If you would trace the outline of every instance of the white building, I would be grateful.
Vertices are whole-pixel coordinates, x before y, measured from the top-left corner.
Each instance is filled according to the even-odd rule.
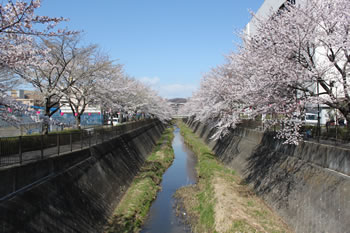
[[[86,106],[85,109],[84,113],[101,113],[102,109],[101,106]],[[71,107],[67,104],[65,104],[60,107],[61,112],[71,114],[72,112]]]
[[[261,7],[258,10],[255,14],[256,17],[252,17],[251,21],[246,25],[245,32],[247,36],[252,36],[256,34],[256,30],[259,23],[257,19],[257,18],[261,20],[268,20],[271,15],[276,12],[280,9],[283,8],[286,3],[297,4],[304,4],[306,0],[265,0]]]

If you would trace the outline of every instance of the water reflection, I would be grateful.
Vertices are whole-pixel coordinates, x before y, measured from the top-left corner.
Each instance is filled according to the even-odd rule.
[[[162,189],[158,194],[157,198],[151,206],[148,218],[145,223],[141,232],[146,233],[157,233],[174,232],[172,233],[190,232],[189,227],[184,224],[176,214],[174,208],[175,201],[173,195],[178,188],[188,185],[196,183],[196,176],[195,169],[196,159],[192,151],[190,151],[184,143],[183,138],[179,132],[179,128],[176,128],[174,132],[175,136],[172,145],[174,150],[175,156],[174,162],[164,174],[161,185]]]

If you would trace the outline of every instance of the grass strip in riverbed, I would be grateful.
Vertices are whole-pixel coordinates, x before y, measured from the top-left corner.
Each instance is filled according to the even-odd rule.
[[[216,159],[209,147],[182,122],[178,121],[177,124],[180,128],[186,144],[190,147],[197,156],[198,162],[196,168],[199,182],[195,185],[183,187],[176,192],[175,197],[180,200],[179,208],[185,210],[189,219],[193,232],[265,232],[291,232],[284,222],[266,206],[264,202],[260,200],[232,169],[227,168],[218,161]]]
[[[155,198],[160,187],[159,187],[164,171],[172,164],[174,157],[174,152],[172,146],[172,141],[174,136],[172,127],[166,129],[156,146],[151,155],[146,159],[145,163],[140,172],[134,180],[118,205],[104,230],[108,233],[121,232],[138,232],[146,217],[152,202]]]

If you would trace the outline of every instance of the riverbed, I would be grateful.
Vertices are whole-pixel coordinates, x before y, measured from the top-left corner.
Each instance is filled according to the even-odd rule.
[[[177,216],[174,206],[176,201],[173,196],[177,189],[183,186],[191,185],[196,183],[196,173],[195,168],[196,162],[196,158],[194,154],[185,144],[178,127],[174,131],[175,136],[172,144],[175,156],[173,163],[164,174],[161,184],[161,190],[158,194],[150,209],[147,220],[142,228],[141,233],[163,233],[165,232],[172,233],[190,232],[190,227],[185,224],[180,216]]]

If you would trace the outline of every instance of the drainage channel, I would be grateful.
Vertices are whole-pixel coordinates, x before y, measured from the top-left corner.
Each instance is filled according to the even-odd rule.
[[[174,208],[175,202],[173,195],[177,189],[183,186],[191,185],[196,183],[196,171],[195,173],[196,158],[192,151],[184,144],[183,138],[178,127],[174,131],[175,136],[172,144],[175,156],[173,163],[164,174],[161,184],[161,189],[151,207],[146,221],[140,233],[163,233],[165,232],[172,233],[190,232],[190,227],[183,223],[181,217],[177,216]]]

